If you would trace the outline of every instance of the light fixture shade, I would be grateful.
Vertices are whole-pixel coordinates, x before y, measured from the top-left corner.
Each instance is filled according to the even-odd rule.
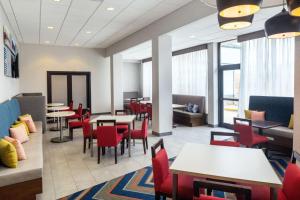
[[[274,38],[286,38],[298,36],[300,35],[300,18],[298,17],[292,16],[285,10],[287,9],[283,9],[280,13],[272,17],[265,22],[265,28],[266,36],[271,39]]]
[[[254,15],[247,16],[243,17],[235,18],[226,18],[219,15],[218,14],[218,19],[220,28],[226,30],[234,30],[249,27],[252,23]]]
[[[287,0],[287,4],[291,15],[294,16],[298,16],[299,18],[300,14],[300,1],[298,0]]]
[[[230,18],[234,18],[248,16],[253,14],[259,11],[260,9],[260,5],[262,1],[263,0],[217,0],[217,6],[219,13],[220,16]]]

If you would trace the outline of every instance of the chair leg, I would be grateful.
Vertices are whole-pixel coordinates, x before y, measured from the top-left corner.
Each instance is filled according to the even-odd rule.
[[[146,147],[148,151],[148,138],[146,137],[145,141],[146,139]]]
[[[83,138],[83,153],[86,153],[86,138]]]
[[[114,147],[115,155],[115,164],[117,164],[117,146]]]
[[[69,137],[72,141],[73,139],[73,128],[70,128],[69,126]]]
[[[144,154],[146,154],[146,142],[144,138],[143,140],[143,144]]]
[[[102,147],[102,155],[105,155],[105,147]]]
[[[135,139],[133,139],[133,146],[135,146]]]
[[[89,144],[88,142],[88,147],[90,150],[91,147],[91,143],[94,142],[90,139],[92,138],[88,138]]]
[[[163,196],[163,200],[166,200],[166,196]]]
[[[100,147],[98,147],[98,164],[100,164],[100,159],[101,155],[100,151]]]
[[[160,200],[161,199],[159,194],[156,192],[155,195],[155,200]]]
[[[68,119],[65,119],[65,127],[68,128]]]

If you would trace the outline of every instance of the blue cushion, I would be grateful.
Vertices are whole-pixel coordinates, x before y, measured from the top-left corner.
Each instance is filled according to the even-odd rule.
[[[5,109],[9,110],[7,112],[7,116],[10,124],[12,124],[14,121],[13,114],[11,110],[13,109],[11,108],[12,106],[10,101],[7,101],[1,104],[5,107]]]
[[[4,137],[5,136],[9,136],[9,130],[11,123],[10,110],[9,112],[8,106],[4,104],[0,104],[0,138]]]
[[[193,113],[199,113],[199,105],[195,104],[194,104],[192,109]]]
[[[13,121],[16,121],[21,114],[20,107],[19,103],[17,99],[12,99],[10,102],[9,106],[11,114],[12,114]]]

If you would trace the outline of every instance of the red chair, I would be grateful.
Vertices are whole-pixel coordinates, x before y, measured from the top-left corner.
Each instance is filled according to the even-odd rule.
[[[73,111],[73,100],[71,100],[68,106],[69,107],[68,111]]]
[[[69,135],[70,139],[74,140],[73,139],[73,131],[74,129],[78,129],[83,127],[83,122],[85,119],[89,119],[90,117],[90,113],[88,110],[83,116],[81,120],[75,121],[70,121],[68,125],[69,129]]]
[[[148,117],[145,117],[142,124],[142,128],[139,130],[131,130],[131,139],[136,140],[142,140],[143,144],[144,154],[146,154],[146,149],[148,149]],[[124,133],[123,137],[127,139],[129,138],[128,131]]]
[[[167,197],[172,198],[172,178],[173,178],[172,174],[169,169],[169,163],[167,153],[164,147],[163,139],[160,139],[158,143],[154,144],[151,148],[152,152],[152,156],[153,174],[155,194],[155,199],[158,200],[162,197],[161,196],[165,199]],[[186,199],[193,199],[193,178],[189,176],[181,175],[179,175],[178,180],[178,194],[179,198]],[[160,150],[156,153],[156,148],[157,150],[160,146]]]
[[[126,124],[118,124],[117,126],[117,130],[119,134],[125,134],[123,133],[128,132],[128,125]],[[126,111],[124,110],[116,110],[115,113],[115,115],[126,115]]]
[[[153,121],[152,120],[152,105],[153,104],[149,103],[147,105],[147,113],[149,120]]]
[[[211,137],[210,144],[212,145],[225,146],[236,147],[240,147],[240,143],[238,142],[239,140],[239,134],[237,133],[221,132],[211,132]],[[215,136],[230,136],[234,138],[234,141],[222,140],[215,140]]]
[[[92,125],[90,123],[90,119],[89,118],[85,119],[84,119],[82,123],[83,137],[83,153],[86,153],[86,143],[88,139],[89,144],[88,142],[89,146],[88,146],[90,149],[91,144],[93,141],[91,139],[91,133],[93,139],[97,139],[97,130],[92,130]]]
[[[67,128],[68,126],[68,124],[69,120],[73,120],[76,119],[81,120],[83,112],[82,104],[80,103],[77,110],[75,114],[71,116],[65,118],[65,123]]]
[[[131,112],[131,114],[136,115],[136,106],[137,100],[134,98],[133,97],[130,101],[129,108]]]
[[[235,118],[234,119],[234,131],[239,133],[240,135],[240,141],[241,145],[245,145],[245,146],[250,148],[254,146],[258,146],[269,141],[268,137],[262,136],[254,132],[252,126],[252,121],[247,119]]]
[[[139,104],[139,109],[140,119],[141,119],[143,115],[144,117],[145,118],[148,111],[147,106],[147,104],[139,103],[138,106]]]
[[[116,120],[98,120],[97,123],[97,136],[98,156],[98,164],[100,163],[100,159],[101,157],[100,152],[100,148],[102,148],[102,153],[104,154],[105,147],[114,147],[115,155],[115,164],[117,164],[117,147],[122,141],[122,136],[120,136],[117,132]],[[121,146],[121,153],[123,156],[124,150],[124,143],[122,143]],[[106,124],[108,124],[106,123],[112,124],[114,125],[104,126],[102,125]]]

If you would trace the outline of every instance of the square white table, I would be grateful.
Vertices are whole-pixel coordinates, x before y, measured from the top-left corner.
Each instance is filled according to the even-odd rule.
[[[261,185],[270,186],[274,199],[277,199],[277,193],[276,189],[281,187],[282,183],[270,163],[261,149],[257,149],[233,147],[218,146],[187,143],[183,148],[172,164],[170,169],[173,174],[173,199],[177,200],[177,195],[178,175],[181,174],[190,175],[199,178],[207,178],[216,180],[257,185]]]
[[[96,117],[95,117],[90,120],[90,123],[92,126],[93,127],[93,124],[97,124],[97,121],[100,120],[115,120],[116,122],[116,124],[124,124],[128,125],[129,133],[129,142],[128,147],[129,157],[131,157],[131,125],[132,123],[134,128],[134,121],[136,116],[134,115],[100,115]],[[93,134],[91,133],[91,138],[90,142],[91,148],[91,156],[93,156],[93,137],[92,139]],[[93,128],[92,127],[91,131],[93,130]]]

